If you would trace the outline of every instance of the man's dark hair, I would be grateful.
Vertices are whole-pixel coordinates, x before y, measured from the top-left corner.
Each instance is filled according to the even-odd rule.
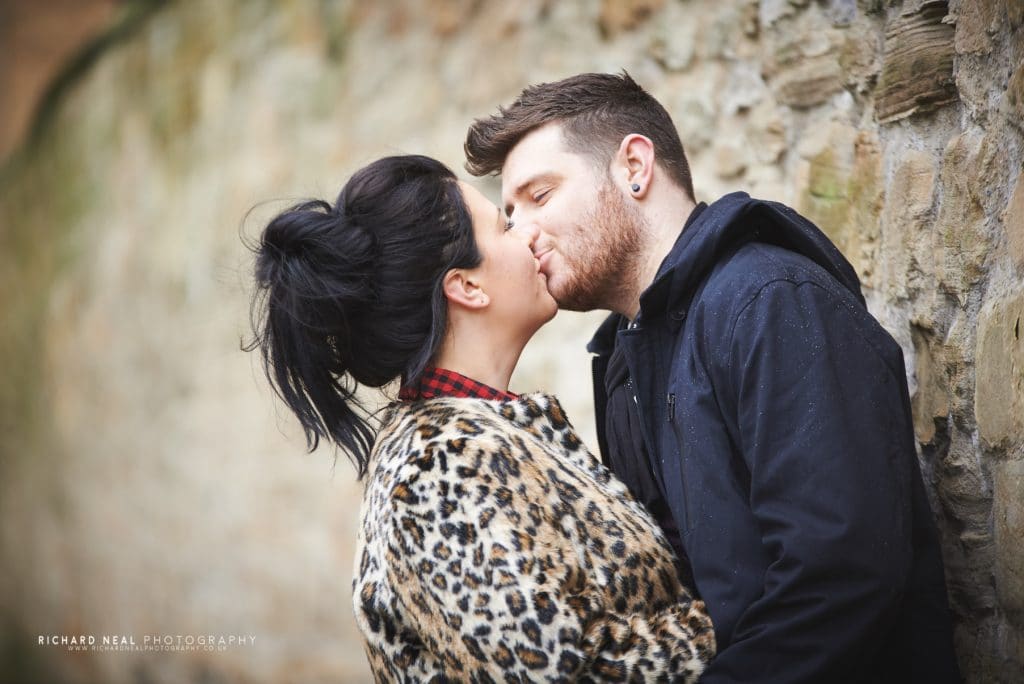
[[[597,162],[607,167],[623,138],[632,132],[644,135],[653,142],[657,162],[680,187],[694,200],[691,174],[682,144],[670,116],[663,106],[624,71],[620,75],[593,73],[580,74],[560,81],[533,85],[524,89],[516,101],[507,107],[500,107],[497,115],[475,120],[469,129],[464,147],[467,159],[466,168],[473,175],[499,174],[510,151],[529,132],[550,122],[561,123],[567,148],[576,153],[589,155]]]

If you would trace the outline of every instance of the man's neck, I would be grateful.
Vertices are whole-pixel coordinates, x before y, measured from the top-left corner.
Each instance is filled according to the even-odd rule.
[[[645,245],[634,266],[635,282],[621,308],[615,311],[633,320],[637,318],[640,308],[640,296],[653,282],[661,265],[673,247],[684,225],[696,206],[684,195],[650,209],[646,214],[648,221],[648,229]]]

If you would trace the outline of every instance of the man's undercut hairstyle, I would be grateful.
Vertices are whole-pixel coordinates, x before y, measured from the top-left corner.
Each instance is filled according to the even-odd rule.
[[[607,169],[624,136],[635,133],[648,137],[653,143],[656,161],[675,183],[694,199],[691,174],[682,144],[671,118],[663,106],[624,71],[619,75],[595,73],[580,74],[560,81],[533,85],[524,89],[516,101],[507,107],[499,107],[498,114],[475,120],[468,132],[464,148],[467,159],[466,168],[469,173],[479,176],[500,174],[508,155],[520,140],[534,129],[552,122],[561,124],[567,148],[574,153],[588,155]]]

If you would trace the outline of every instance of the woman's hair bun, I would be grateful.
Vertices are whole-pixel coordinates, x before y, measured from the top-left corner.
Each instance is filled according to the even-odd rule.
[[[263,231],[257,253],[256,280],[261,287],[278,286],[293,291],[298,295],[316,295],[315,289],[325,284],[320,278],[326,277],[337,283],[339,278],[349,281],[349,286],[333,293],[347,299],[346,294],[355,299],[367,293],[376,253],[376,242],[373,235],[358,225],[354,225],[342,214],[324,200],[310,200],[295,205],[274,217]]]
[[[481,260],[473,235],[472,222],[453,173],[443,164],[427,157],[409,155],[383,158],[359,170],[343,187],[334,206],[319,198],[299,203],[278,214],[266,226],[256,247],[255,278],[258,290],[253,300],[254,339],[247,350],[260,349],[270,382],[301,421],[312,450],[324,436],[345,448],[355,458],[360,474],[364,473],[373,431],[356,413],[355,383],[379,388],[399,377],[413,380],[436,354],[444,338],[447,310],[441,282],[449,268],[475,268]]]

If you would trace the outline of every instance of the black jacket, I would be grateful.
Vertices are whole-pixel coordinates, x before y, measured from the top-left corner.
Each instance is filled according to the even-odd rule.
[[[709,206],[682,232],[651,286],[642,294],[636,325],[624,328],[620,317],[611,316],[592,341],[601,447],[607,462],[621,466],[631,439],[638,443],[637,468],[616,470],[642,498],[661,498],[662,518],[667,517],[715,625],[719,651],[702,682],[959,682],[937,534],[918,466],[901,348],[867,311],[854,270],[822,232],[788,207],[734,193]],[[617,345],[626,361],[628,385],[606,375],[609,355]],[[624,415],[624,402],[605,404],[607,391],[632,394],[632,415]]]

